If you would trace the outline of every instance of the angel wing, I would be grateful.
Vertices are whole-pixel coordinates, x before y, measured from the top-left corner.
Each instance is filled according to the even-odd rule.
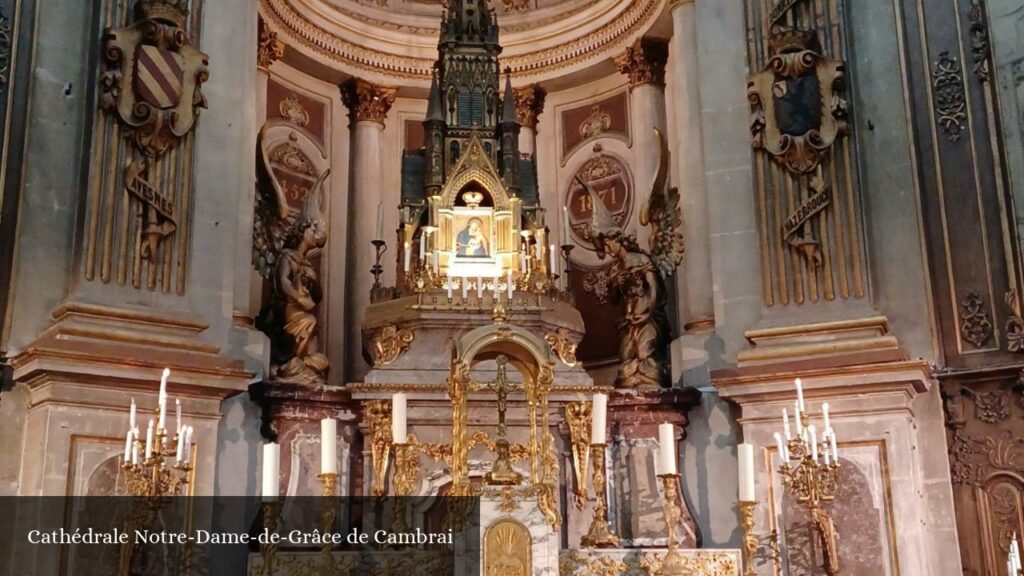
[[[253,246],[252,263],[261,276],[267,277],[271,275],[288,233],[296,219],[296,211],[290,208],[285,200],[286,196],[279,183],[272,175],[268,151],[263,144],[266,131],[266,127],[260,131],[257,146],[259,157],[255,195],[255,211],[253,229]]]
[[[681,262],[684,254],[684,241],[680,229],[682,224],[681,209],[679,205],[680,198],[677,187],[667,187],[667,176],[669,165],[669,153],[666,138],[661,131],[655,128],[655,132],[660,144],[660,154],[658,167],[651,192],[641,208],[639,215],[639,223],[643,226],[650,226],[652,232],[649,239],[649,254],[662,276],[666,277],[672,274]]]

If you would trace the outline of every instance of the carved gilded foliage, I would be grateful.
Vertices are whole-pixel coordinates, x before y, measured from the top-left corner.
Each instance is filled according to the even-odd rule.
[[[370,352],[374,366],[384,366],[395,361],[407,350],[414,339],[415,335],[411,329],[406,328],[400,329],[394,325],[386,325],[370,340]]]
[[[574,489],[574,501],[577,509],[583,510],[587,495],[587,474],[590,457],[591,403],[587,402],[566,403],[564,416],[569,432],[575,478]]]
[[[613,59],[620,73],[628,77],[631,88],[645,84],[665,85],[665,66],[668,55],[668,41],[645,37],[637,40],[622,53]]]
[[[395,88],[380,86],[357,78],[353,78],[342,85],[342,101],[349,109],[352,122],[369,121],[384,124],[388,113],[395,100],[397,91]]]

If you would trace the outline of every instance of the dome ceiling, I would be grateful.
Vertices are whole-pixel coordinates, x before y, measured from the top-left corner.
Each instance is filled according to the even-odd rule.
[[[260,13],[270,28],[293,49],[323,65],[348,75],[360,76],[367,80],[392,85],[427,86],[435,58],[443,5],[437,0],[261,0]],[[585,70],[608,60],[651,27],[663,10],[667,0],[493,0],[503,47],[501,67],[511,67],[517,84],[539,82]]]

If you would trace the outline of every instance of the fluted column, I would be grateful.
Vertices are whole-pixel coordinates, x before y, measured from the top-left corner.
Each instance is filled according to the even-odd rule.
[[[346,352],[345,375],[346,381],[360,381],[369,369],[363,358],[361,328],[364,312],[370,303],[372,252],[371,242],[375,237],[376,213],[378,204],[384,195],[382,173],[384,168],[381,155],[382,135],[387,114],[395,99],[396,89],[375,85],[359,79],[352,79],[342,85],[342,101],[350,110],[351,130],[349,180],[349,236],[345,247],[348,263],[346,292],[347,318],[345,341]],[[393,244],[394,238],[387,237],[388,241]]]
[[[517,115],[521,128],[519,143],[520,152],[532,155],[536,153],[537,128],[538,116],[543,112],[546,94],[544,90],[537,85],[533,85],[515,90],[515,102]]]
[[[683,210],[686,256],[676,277],[679,298],[680,326],[685,332],[697,332],[714,328],[714,312],[711,265],[708,232],[707,195],[703,147],[704,138],[702,125],[695,0],[675,0],[671,8],[674,29],[672,42],[673,72],[675,83],[676,162],[678,169],[678,184]]]
[[[664,135],[667,126],[665,100],[665,67],[668,54],[668,41],[642,37],[614,59],[618,70],[629,78],[631,97],[631,122],[634,128],[634,171],[638,202],[645,199],[653,183],[659,160],[659,142],[652,128],[658,128]]]

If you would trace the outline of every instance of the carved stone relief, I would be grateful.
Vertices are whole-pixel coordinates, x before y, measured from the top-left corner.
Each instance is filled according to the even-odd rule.
[[[934,63],[932,75],[936,121],[950,143],[956,144],[960,141],[961,135],[966,127],[967,111],[961,66],[957,58],[944,51]]]
[[[115,19],[104,22],[104,70],[101,80],[100,107],[103,111],[96,127],[92,154],[84,264],[85,279],[141,287],[184,295],[188,262],[188,235],[191,216],[193,130],[200,109],[207,106],[200,87],[208,79],[207,56],[193,47],[188,28],[190,9],[187,5],[161,0],[141,0],[129,21],[120,20],[123,10],[102,10]],[[190,8],[201,13],[199,2],[192,2]]]

